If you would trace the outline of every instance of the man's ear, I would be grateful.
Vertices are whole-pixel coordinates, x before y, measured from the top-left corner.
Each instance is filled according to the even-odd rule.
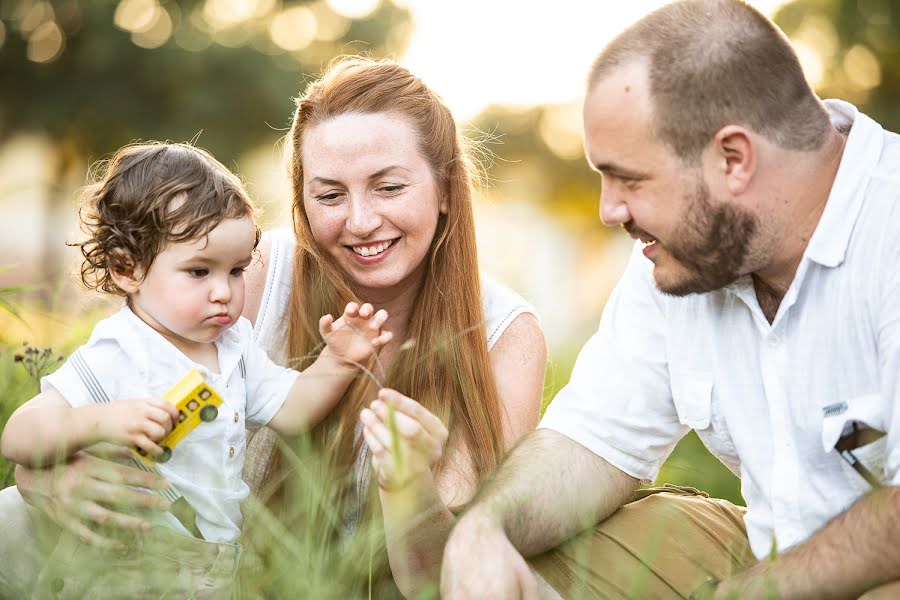
[[[728,125],[719,130],[714,137],[711,155],[713,175],[721,180],[732,195],[737,196],[743,193],[750,184],[755,174],[757,163],[757,144],[751,132],[743,127],[735,125]]]
[[[113,263],[109,270],[109,274],[116,286],[126,293],[131,294],[137,292],[143,280],[144,273],[142,269],[134,264],[134,260],[120,252],[117,260],[109,261]]]

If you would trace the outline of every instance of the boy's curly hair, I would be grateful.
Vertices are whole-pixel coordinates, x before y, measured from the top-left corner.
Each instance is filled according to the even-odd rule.
[[[167,244],[192,241],[204,237],[224,219],[250,216],[256,225],[257,210],[237,176],[204,150],[183,143],[150,142],[129,145],[118,150],[110,159],[97,163],[92,170],[95,182],[85,187],[82,193],[79,217],[87,239],[72,245],[79,247],[84,259],[81,268],[81,280],[86,287],[122,296],[128,295],[113,282],[111,272],[126,272],[139,267],[145,276],[154,260]],[[256,243],[260,237],[260,229],[256,227]]]

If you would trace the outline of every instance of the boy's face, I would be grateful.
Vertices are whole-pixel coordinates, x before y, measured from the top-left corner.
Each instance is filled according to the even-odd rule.
[[[257,229],[249,216],[239,219],[225,219],[204,238],[182,243],[170,243],[157,256],[143,280],[135,284],[136,289],[129,294],[131,306],[134,313],[185,353],[216,340],[223,331],[235,323],[242,311],[244,302],[244,270],[251,261]]]

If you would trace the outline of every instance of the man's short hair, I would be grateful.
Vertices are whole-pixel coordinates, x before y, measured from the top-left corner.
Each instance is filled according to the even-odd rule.
[[[703,150],[724,125],[737,124],[751,129],[782,148],[809,151],[821,147],[827,136],[829,120],[824,108],[805,79],[798,59],[787,37],[771,20],[741,0],[680,0],[654,11],[618,35],[594,61],[588,80],[589,91],[615,69],[634,61],[645,61],[649,78],[654,133],[672,148],[685,164],[696,164]]]

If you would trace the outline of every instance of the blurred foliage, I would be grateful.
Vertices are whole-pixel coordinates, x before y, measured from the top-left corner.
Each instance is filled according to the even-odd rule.
[[[0,141],[21,130],[45,133],[58,146],[59,169],[64,171],[78,158],[94,159],[136,139],[166,139],[182,141],[194,138],[226,164],[230,164],[246,149],[275,140],[290,120],[293,108],[290,99],[301,93],[309,76],[318,72],[337,54],[365,51],[380,56],[401,50],[410,26],[410,14],[387,1],[363,20],[349,20],[342,35],[334,40],[315,40],[301,50],[285,51],[272,42],[274,18],[293,6],[314,6],[319,13],[331,10],[322,2],[256,2],[268,10],[225,26],[212,18],[217,14],[208,9],[228,2],[104,0],[76,1],[0,0],[0,17],[7,33],[0,56]],[[138,28],[141,13],[127,14],[128,5],[165,12],[171,24],[171,34],[159,48],[141,48],[138,43],[149,43],[122,26]],[[36,44],[33,38],[51,35],[55,24],[63,41],[57,55],[47,62],[35,62],[53,51]]]
[[[845,98],[891,131],[900,131],[900,0],[797,0],[783,6],[773,18],[798,47],[802,58],[807,50],[812,52],[805,66],[821,98]]]

